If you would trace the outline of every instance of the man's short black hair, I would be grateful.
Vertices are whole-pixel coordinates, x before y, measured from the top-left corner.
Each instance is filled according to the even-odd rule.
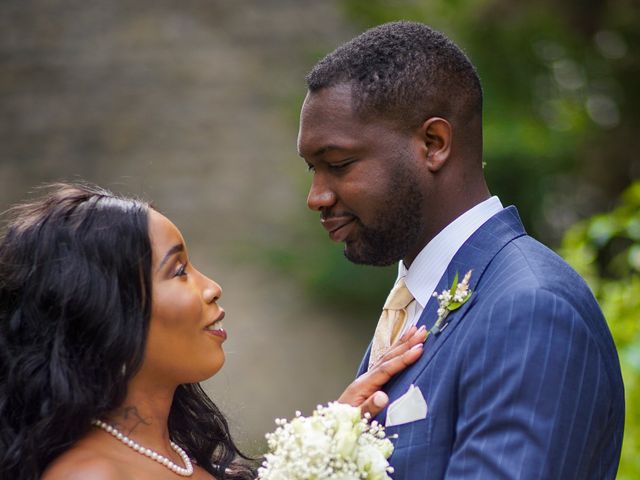
[[[463,51],[444,35],[421,23],[401,21],[384,24],[371,29],[339,47],[317,63],[306,78],[308,89],[312,92],[343,83],[350,83],[357,112],[365,116],[373,114],[399,122],[403,126],[411,128],[419,126],[428,118],[438,116],[463,123],[473,116],[482,114],[482,91],[478,75],[474,67]]]

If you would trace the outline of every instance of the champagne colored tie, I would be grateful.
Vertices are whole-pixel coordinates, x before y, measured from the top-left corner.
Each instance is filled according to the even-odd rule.
[[[389,347],[395,342],[405,323],[407,316],[407,307],[414,299],[411,293],[406,286],[404,279],[402,277],[392,289],[383,307],[383,310],[376,328],[372,344],[369,362],[369,368],[381,358]]]

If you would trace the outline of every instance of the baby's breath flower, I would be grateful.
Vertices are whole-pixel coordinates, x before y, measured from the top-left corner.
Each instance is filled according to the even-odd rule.
[[[469,282],[473,270],[469,270],[464,276],[462,281],[458,283],[458,274],[456,273],[452,286],[448,289],[444,290],[439,294],[435,292],[431,295],[438,300],[438,308],[437,313],[438,317],[434,325],[430,331],[430,333],[438,334],[444,327],[444,321],[450,312],[459,308],[471,297],[472,292],[469,288]]]
[[[370,415],[361,418],[360,408],[334,402],[324,406],[319,405],[310,417],[304,417],[298,412],[293,420],[276,419],[277,430],[266,435],[269,450],[262,465],[258,470],[258,479],[265,480],[390,480],[389,473],[393,472],[387,461],[393,451],[393,445],[389,439],[385,437],[384,427],[375,421],[369,423]]]

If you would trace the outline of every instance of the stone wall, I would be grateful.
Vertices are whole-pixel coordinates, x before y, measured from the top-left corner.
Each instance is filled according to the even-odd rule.
[[[276,416],[291,416],[296,408],[308,411],[317,403],[333,399],[353,376],[369,332],[359,335],[347,328],[349,318],[337,320],[307,304],[297,286],[255,259],[265,245],[286,237],[292,218],[317,223],[317,215],[300,213],[305,209],[304,164],[296,155],[297,111],[305,92],[303,76],[317,58],[352,35],[333,1],[232,0],[114,0],[99,2],[72,0],[4,0],[0,5],[0,210],[25,197],[28,191],[44,181],[83,179],[153,200],[183,231],[194,264],[223,286],[228,332],[227,363],[222,372],[206,384],[208,391],[227,413],[242,445],[255,452]]]

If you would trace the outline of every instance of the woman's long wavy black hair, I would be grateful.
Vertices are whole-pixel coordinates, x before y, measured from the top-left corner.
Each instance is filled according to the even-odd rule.
[[[143,358],[151,311],[151,249],[148,226],[149,205],[141,201],[119,196],[95,186],[57,184],[40,200],[15,207],[0,243],[0,478],[16,480],[34,480],[40,477],[47,465],[87,433],[94,418],[99,418],[119,407],[125,399],[128,382],[140,367]],[[226,419],[197,383],[178,386],[169,416],[169,431],[174,441],[181,445],[200,466],[219,479],[249,479],[254,474],[231,439]]]

